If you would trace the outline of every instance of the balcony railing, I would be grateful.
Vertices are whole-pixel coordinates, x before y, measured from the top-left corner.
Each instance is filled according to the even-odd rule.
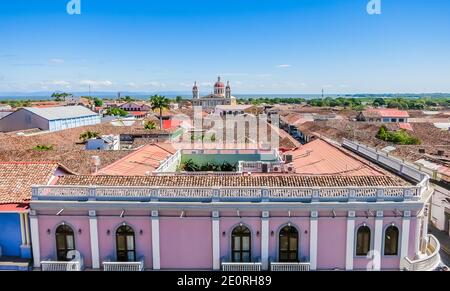
[[[117,271],[121,272],[126,271],[135,271],[133,272],[139,271],[143,271],[144,269],[144,260],[142,257],[139,261],[135,262],[117,262],[107,261],[103,262],[103,270],[106,271]]]
[[[222,271],[236,272],[247,271],[261,271],[262,269],[262,263],[260,262],[248,263],[228,262],[222,262]]]
[[[78,259],[80,260],[72,261],[57,261],[47,260],[41,261],[41,267],[42,271],[58,271],[56,272],[65,271],[82,271],[84,266],[83,265],[83,258]]]
[[[270,265],[270,270],[273,271],[310,271],[310,263],[303,262],[301,263],[275,262],[271,262]]]
[[[439,253],[440,249],[440,244],[438,240],[432,235],[428,235],[428,242],[426,246],[426,250],[423,258],[415,259],[417,260],[412,260],[406,257],[402,261],[402,269],[409,271],[432,271],[436,269],[440,264],[441,260]]]
[[[33,186],[33,200],[41,200],[104,201],[134,200],[139,201],[175,201],[188,200],[205,202],[218,201],[225,202],[238,200],[256,202],[268,201],[273,202],[341,202],[362,201],[366,202],[389,201],[420,200],[421,190],[419,186],[392,187],[277,187],[258,188],[252,187],[228,187],[224,188],[204,187],[144,187],[100,186],[93,187],[83,186]]]

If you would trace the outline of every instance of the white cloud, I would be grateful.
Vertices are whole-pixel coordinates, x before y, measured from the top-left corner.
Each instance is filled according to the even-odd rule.
[[[199,84],[201,85],[199,86],[208,87],[213,87],[213,83],[209,82],[203,82]]]
[[[50,59],[50,63],[55,64],[63,64],[65,61],[62,59],[56,58],[52,58],[54,59]]]
[[[82,80],[81,82],[80,80],[80,85],[88,85],[102,87],[109,87],[113,85],[113,82],[112,82],[108,80],[101,81],[87,80]]]
[[[293,66],[289,64],[279,64],[281,65],[277,65],[277,68],[290,68]]]
[[[183,87],[189,88],[193,87],[193,84],[195,83],[180,82],[179,85]]]
[[[63,87],[67,88],[71,87],[71,83],[67,81],[63,80],[52,80],[50,81],[46,81],[40,82],[41,88],[43,89],[47,89],[51,87]]]
[[[164,88],[167,86],[164,82],[155,81],[152,81],[144,83],[145,86],[149,86],[153,87]]]
[[[125,84],[129,87],[136,88],[138,87],[136,83],[132,82]]]

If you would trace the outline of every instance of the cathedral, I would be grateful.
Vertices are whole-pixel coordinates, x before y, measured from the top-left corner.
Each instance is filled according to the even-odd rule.
[[[229,81],[228,81],[226,86],[221,80],[220,75],[217,81],[214,86],[214,93],[201,97],[200,96],[199,88],[196,81],[193,87],[193,106],[200,106],[204,109],[214,109],[218,105],[236,105],[237,103],[235,97],[231,95],[231,89]]]

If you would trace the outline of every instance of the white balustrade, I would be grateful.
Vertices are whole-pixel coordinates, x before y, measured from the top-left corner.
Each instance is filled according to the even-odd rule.
[[[223,198],[260,198],[261,196],[262,190],[257,188],[222,188],[224,189],[220,189],[220,197]]]
[[[344,198],[348,198],[350,191],[349,189],[345,188],[323,188],[325,189],[320,189],[319,193],[319,197],[322,198],[337,198],[335,199]]]
[[[41,261],[41,267],[42,271],[59,271],[57,272],[64,271],[82,271],[84,266],[83,265],[83,260],[81,257],[79,260],[73,261],[55,261],[47,260]]]
[[[236,272],[240,272],[242,271],[246,272],[251,271],[261,271],[262,269],[262,264],[261,262],[249,263],[222,262],[222,271]]]
[[[439,265],[441,261],[440,254],[439,255],[440,248],[440,244],[438,240],[432,235],[428,235],[428,242],[425,255],[423,253],[423,257],[415,260],[412,260],[407,257],[403,258],[401,264],[401,269],[409,271],[432,271],[436,269]]]
[[[324,187],[320,188],[310,187],[269,187],[264,189],[255,187],[205,187],[201,188],[189,187],[166,187],[162,188],[144,187],[126,187],[122,186],[118,187],[109,186],[87,187],[65,186],[33,186],[33,199],[42,200],[90,199],[93,200],[97,199],[105,201],[110,200],[143,199],[147,200],[154,199],[198,199],[211,200],[214,198],[224,201],[235,199],[256,199],[274,201],[286,199],[307,202],[313,198],[313,192],[317,191],[318,196],[316,201],[342,201],[356,199],[359,201],[371,201],[378,196],[378,191],[382,190],[382,197],[384,201],[400,201],[404,199],[419,199],[421,194],[422,187],[418,186],[402,187],[386,187],[382,188],[376,187]],[[215,196],[215,191],[218,191],[218,196]]]
[[[271,262],[270,267],[271,271],[310,271],[310,263],[299,263],[277,262]]]
[[[152,192],[151,190],[147,188],[123,187],[100,187],[96,189],[95,190],[95,196],[101,198],[125,197],[124,198],[136,197],[140,198],[145,197],[150,197],[152,196]]]
[[[162,198],[176,198],[174,197],[183,198],[212,198],[213,193],[213,189],[209,188],[163,188],[159,190],[159,197]]]
[[[116,271],[120,272],[127,271],[135,271],[133,272],[139,271],[143,271],[144,269],[144,261],[142,258],[140,261],[134,262],[103,262],[103,270],[106,271]]]
[[[420,199],[420,197],[428,188],[428,183],[431,177],[426,173],[424,173],[423,169],[419,166],[412,164],[372,148],[344,139],[342,145],[347,148],[365,157],[373,160],[382,165],[398,172],[405,176],[418,182],[416,189],[411,189],[411,198],[416,199]],[[395,191],[391,191],[392,195],[396,195]]]
[[[312,189],[292,188],[278,188],[274,189],[270,189],[270,198],[302,198],[311,199],[313,191]]]

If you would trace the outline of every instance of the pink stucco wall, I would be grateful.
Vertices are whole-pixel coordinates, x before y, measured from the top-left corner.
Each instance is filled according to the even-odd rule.
[[[211,218],[177,218],[160,217],[160,245],[161,269],[212,269],[212,225]]]
[[[160,249],[161,269],[212,269],[212,217],[168,217],[160,216]],[[152,232],[151,217],[146,215],[126,216],[122,218],[115,216],[103,216],[99,215],[98,223],[100,264],[108,258],[115,260],[116,256],[116,249],[115,230],[124,223],[134,228],[136,243],[136,258],[144,257],[145,268],[152,269]],[[41,259],[56,259],[55,229],[63,222],[72,227],[74,231],[76,248],[84,258],[86,268],[91,268],[91,257],[89,219],[87,215],[55,216],[39,215],[39,229],[41,253]],[[318,217],[318,241],[317,266],[319,270],[325,270],[337,268],[345,269],[347,221],[347,217]],[[252,235],[252,258],[254,262],[261,258],[261,217],[255,213],[251,213],[252,217],[246,217],[245,212],[242,218],[221,216],[219,224],[220,246],[220,260],[231,261],[231,233],[234,227],[242,223],[250,228]],[[269,257],[273,262],[278,260],[278,243],[279,230],[290,222],[299,232],[299,258],[302,260],[310,258],[310,217],[270,217],[269,222]],[[400,256],[385,256],[381,253],[382,270],[398,270],[400,263]],[[410,258],[414,258],[415,251],[417,218],[411,217],[408,254]],[[356,217],[354,233],[364,222],[371,228],[371,249],[374,248],[375,217]],[[382,246],[382,253],[384,249],[384,229],[393,222],[400,230],[399,249],[400,254],[402,232],[402,217],[384,217],[383,221]],[[354,270],[365,270],[371,263],[371,259],[353,256]],[[47,228],[52,232],[49,236]],[[106,234],[109,229],[111,234]],[[77,231],[81,228],[81,234]]]
[[[112,260],[116,260],[116,238],[115,234],[118,227],[122,226],[124,223],[132,228],[135,233],[135,241],[136,259],[144,258],[145,268],[152,268],[152,248],[151,225],[150,217],[128,217],[124,218],[116,217],[98,217],[99,250],[100,264],[109,258]],[[109,236],[107,233],[108,229],[110,232]],[[142,235],[140,232],[142,229]]]
[[[54,260],[56,259],[56,241],[55,232],[56,228],[64,222],[64,223],[72,228],[74,232],[76,250],[78,250],[83,258],[84,264],[88,268],[92,266],[90,242],[89,220],[88,217],[73,217],[57,216],[59,217],[39,216],[39,236],[41,260],[49,259]],[[50,229],[51,233],[49,235],[46,231]],[[81,228],[81,234],[77,231]]]
[[[317,268],[327,270],[336,268],[343,269],[345,268],[346,240],[347,219],[338,217],[334,218],[323,217],[318,219],[318,240],[317,263]]]

